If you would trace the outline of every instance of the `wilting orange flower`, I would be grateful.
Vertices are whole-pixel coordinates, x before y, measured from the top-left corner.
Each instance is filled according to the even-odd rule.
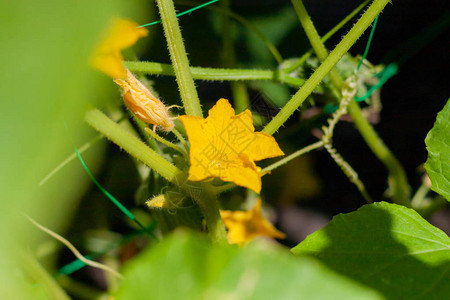
[[[146,36],[148,34],[148,30],[144,28],[138,28],[138,24],[132,21],[124,19],[114,19],[110,28],[105,37],[97,47],[94,52],[91,61],[91,65],[112,78],[124,78],[126,74],[123,64],[123,57],[120,51],[129,47],[135,44],[139,38]]]
[[[248,109],[237,115],[228,100],[221,98],[209,112],[209,117],[205,118],[184,115],[179,117],[185,128],[190,144],[190,157],[189,180],[194,181],[200,181],[210,177],[217,177],[225,181],[233,182],[238,185],[251,189],[257,193],[261,191],[261,169],[255,165],[255,161],[278,156],[284,155],[273,137],[265,133],[254,131],[252,114]]]
[[[170,132],[174,127],[173,117],[170,117],[169,110],[167,110],[171,107],[167,107],[143,85],[140,81],[135,78],[131,72],[127,69],[126,72],[126,80],[120,79],[115,79],[114,82],[118,84],[123,90],[123,95],[125,103],[130,110],[141,120],[146,123],[153,124],[155,129],[160,128],[165,131]]]
[[[266,219],[261,215],[261,199],[258,198],[256,205],[250,211],[235,211],[221,210],[220,214],[224,223],[228,230],[228,235],[227,235],[229,243],[243,245],[258,236],[266,236],[281,239],[285,238],[285,234],[279,231]]]

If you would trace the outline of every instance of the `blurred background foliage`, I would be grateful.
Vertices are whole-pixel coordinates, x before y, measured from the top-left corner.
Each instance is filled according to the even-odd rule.
[[[66,230],[89,183],[84,170],[76,160],[40,187],[39,182],[74,150],[74,144],[79,145],[92,138],[94,133],[83,123],[83,113],[89,104],[103,106],[111,101],[114,89],[107,78],[88,67],[88,62],[94,46],[110,21],[111,16],[128,16],[138,21],[144,21],[155,16],[151,6],[143,7],[144,1],[92,1],[82,0],[58,1],[54,0],[38,1],[19,0],[15,1],[2,0],[0,4],[0,54],[2,61],[0,76],[1,108],[3,115],[0,121],[0,133],[2,144],[0,151],[1,168],[0,177],[2,196],[0,203],[0,235],[2,239],[0,249],[0,299],[22,299],[18,291],[26,293],[24,288],[10,283],[30,280],[17,272],[16,265],[10,254],[17,251],[14,246],[17,238],[25,240],[32,248],[41,242],[44,234],[33,229],[20,213],[25,212],[40,220],[46,220],[45,225],[59,232]],[[104,146],[99,144],[85,158],[93,170],[103,160]],[[44,259],[49,264],[54,264],[55,256]],[[63,119],[67,122],[69,129],[65,129]],[[37,292],[31,289],[27,292]]]

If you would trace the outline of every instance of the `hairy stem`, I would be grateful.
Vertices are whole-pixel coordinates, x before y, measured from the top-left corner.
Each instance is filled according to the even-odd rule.
[[[349,180],[357,187],[361,194],[368,203],[373,203],[373,201],[367,192],[364,184],[359,178],[358,174],[351,166],[337,151],[333,146],[331,141],[336,124],[337,124],[342,116],[347,113],[347,106],[352,102],[356,92],[357,85],[356,80],[356,76],[352,74],[346,81],[342,89],[342,98],[340,102],[339,108],[328,121],[328,126],[322,126],[323,133],[322,140],[324,144],[324,147]]]
[[[227,239],[226,232],[224,224],[220,215],[218,201],[216,194],[213,189],[209,184],[199,184],[189,183],[189,191],[202,210],[208,228],[208,232],[212,241],[218,243],[227,243]]]
[[[182,154],[185,159],[188,159],[188,155],[187,152],[180,147],[169,141],[165,139],[152,130],[150,128],[146,127],[145,130],[146,133],[153,138],[159,142],[169,147]]]
[[[302,104],[315,88],[323,79],[364,32],[368,28],[375,18],[383,9],[390,0],[375,0],[372,4],[342,40],[328,56],[322,64],[316,70],[299,90],[288,102],[264,129],[263,131],[269,134],[275,133],[284,123]]]
[[[186,114],[196,116],[202,116],[202,112],[197,92],[195,86],[194,80],[190,71],[188,59],[177,18],[174,5],[172,0],[156,0],[159,10],[168,46],[173,67]]]
[[[324,145],[323,141],[319,141],[315,143],[305,147],[299,150],[272,164],[268,166],[262,170],[263,175],[281,166],[298,157],[311,151],[319,148],[323,146]]]
[[[367,0],[362,3],[349,14],[329,31],[320,39],[322,43],[324,43],[331,37],[340,29],[345,25],[358,13],[372,0]],[[313,49],[311,49],[307,52],[300,58],[295,62],[289,66],[282,70],[284,71],[282,72],[289,73],[295,70],[299,67],[305,62],[308,57],[310,57],[313,52]]]
[[[240,81],[245,80],[249,81],[258,80],[270,80],[275,82],[284,83],[294,87],[299,87],[303,85],[305,81],[302,79],[289,76],[279,72],[279,70],[255,69],[241,69],[215,68],[191,67],[190,69],[194,79],[202,80],[225,81]],[[140,62],[128,61],[124,64],[130,71],[138,73],[143,73],[151,75],[161,75],[176,76],[173,67],[169,64],[150,62]]]
[[[242,69],[207,68],[197,67],[191,67],[190,69],[192,74],[195,79],[204,80],[223,80],[227,81],[248,80],[271,80],[275,78],[274,72],[270,70]],[[151,75],[165,75],[174,76],[175,74],[173,67],[169,64],[150,62],[142,62],[126,61],[125,65],[130,71],[135,72],[143,73]]]
[[[97,109],[86,112],[85,119],[87,123],[105,136],[110,140],[123,149],[135,158],[141,161],[149,167],[157,172],[168,181],[176,183],[177,181],[177,177],[182,174],[181,170],[159,155],[140,140],[129,132],[125,130]]]
[[[348,106],[348,110],[354,121],[356,127],[372,151],[385,166],[389,172],[389,180],[393,193],[393,202],[410,207],[409,197],[410,189],[405,172],[399,162],[377,134],[371,125],[362,114],[361,110],[356,102],[351,101]],[[321,40],[301,0],[291,0],[309,40],[318,58],[325,64],[332,55],[334,51],[329,55],[327,50]],[[382,9],[382,2],[389,2],[385,0],[375,0],[358,22],[336,48],[335,50],[342,44],[347,37],[352,31],[361,21],[365,21],[365,25],[370,21],[369,25],[376,17],[380,11],[371,9],[376,5]],[[332,83],[336,89],[340,90],[343,85],[343,80],[335,68],[330,70],[329,75]]]

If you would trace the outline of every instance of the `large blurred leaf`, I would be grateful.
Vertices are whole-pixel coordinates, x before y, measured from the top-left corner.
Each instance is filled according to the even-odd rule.
[[[375,293],[334,274],[316,262],[308,258],[296,259],[283,250],[267,245],[261,245],[243,249],[227,245],[211,245],[208,241],[186,233],[178,232],[153,248],[149,249],[131,262],[125,269],[124,274],[126,279],[120,288],[117,299],[299,299],[380,299]]]
[[[26,221],[18,212],[25,211],[40,222],[56,231],[66,227],[89,180],[78,161],[71,163],[44,185],[39,187],[39,182],[62,161],[73,152],[74,143],[79,145],[88,140],[92,131],[82,123],[83,112],[88,102],[97,103],[101,100],[107,100],[114,85],[110,79],[89,68],[88,63],[92,50],[113,16],[125,16],[127,9],[121,11],[118,0],[101,0],[97,1],[79,0],[60,1],[56,0],[37,1],[17,0],[0,0],[0,56],[2,60],[0,76],[0,89],[1,93],[0,108],[2,115],[0,119],[0,188],[2,192],[0,203],[0,237],[2,241],[0,248],[0,299],[25,299],[13,290],[15,282],[21,292],[27,289],[18,285],[22,280],[14,274],[20,273],[7,250],[16,251],[8,247],[13,243],[6,237],[23,238],[31,249],[44,235]],[[84,155],[90,167],[95,169],[95,156],[99,151],[90,151]],[[127,6],[138,6],[138,1],[128,1]],[[69,132],[64,129],[63,117],[69,126]],[[29,273],[24,277],[29,281]],[[144,11],[136,7],[135,11]]]
[[[390,299],[446,299],[450,293],[450,239],[446,234],[431,225],[413,210],[398,205],[382,202],[364,206],[355,212],[336,216],[327,226],[311,235],[291,251],[297,255],[308,254],[319,259],[331,268],[344,275],[378,290]]]
[[[450,202],[450,99],[449,99],[443,110],[438,115],[435,123],[433,127],[426,137],[425,142],[427,146],[428,154],[428,158],[425,167],[432,183],[432,189],[443,196]]]

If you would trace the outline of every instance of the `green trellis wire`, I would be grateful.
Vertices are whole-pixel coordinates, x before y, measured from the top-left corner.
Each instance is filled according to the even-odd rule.
[[[101,190],[103,194],[107,196],[110,201],[125,214],[128,218],[134,222],[146,233],[152,238],[156,240],[158,240],[158,239],[154,234],[154,233],[150,231],[136,218],[134,214],[130,211],[123,205],[112,195],[104,188],[103,188],[90,171],[87,166],[80,154],[77,148],[75,146],[75,151],[77,155],[77,156],[86,172],[87,172],[89,176],[96,186]]]
[[[175,17],[179,17],[190,13],[194,11],[219,1],[221,0],[213,0],[208,2],[207,2],[185,11],[175,15],[177,16]],[[161,20],[157,20],[157,21],[152,22],[142,25],[138,26],[138,28],[151,26],[154,25],[158,24],[162,22]]]
[[[357,102],[361,102],[368,98],[378,89],[389,79],[397,73],[398,68],[394,62],[386,67],[379,73],[375,75],[375,76],[380,78],[379,82],[375,85],[371,87],[367,93],[363,96],[353,98]],[[355,72],[356,73],[358,72],[363,62],[366,58],[368,54],[374,34],[375,30],[379,18],[379,14],[375,19],[373,23],[371,31],[366,45],[365,50],[359,62]],[[338,106],[334,105],[330,103],[324,107],[324,112],[328,114],[332,113],[338,109]]]

